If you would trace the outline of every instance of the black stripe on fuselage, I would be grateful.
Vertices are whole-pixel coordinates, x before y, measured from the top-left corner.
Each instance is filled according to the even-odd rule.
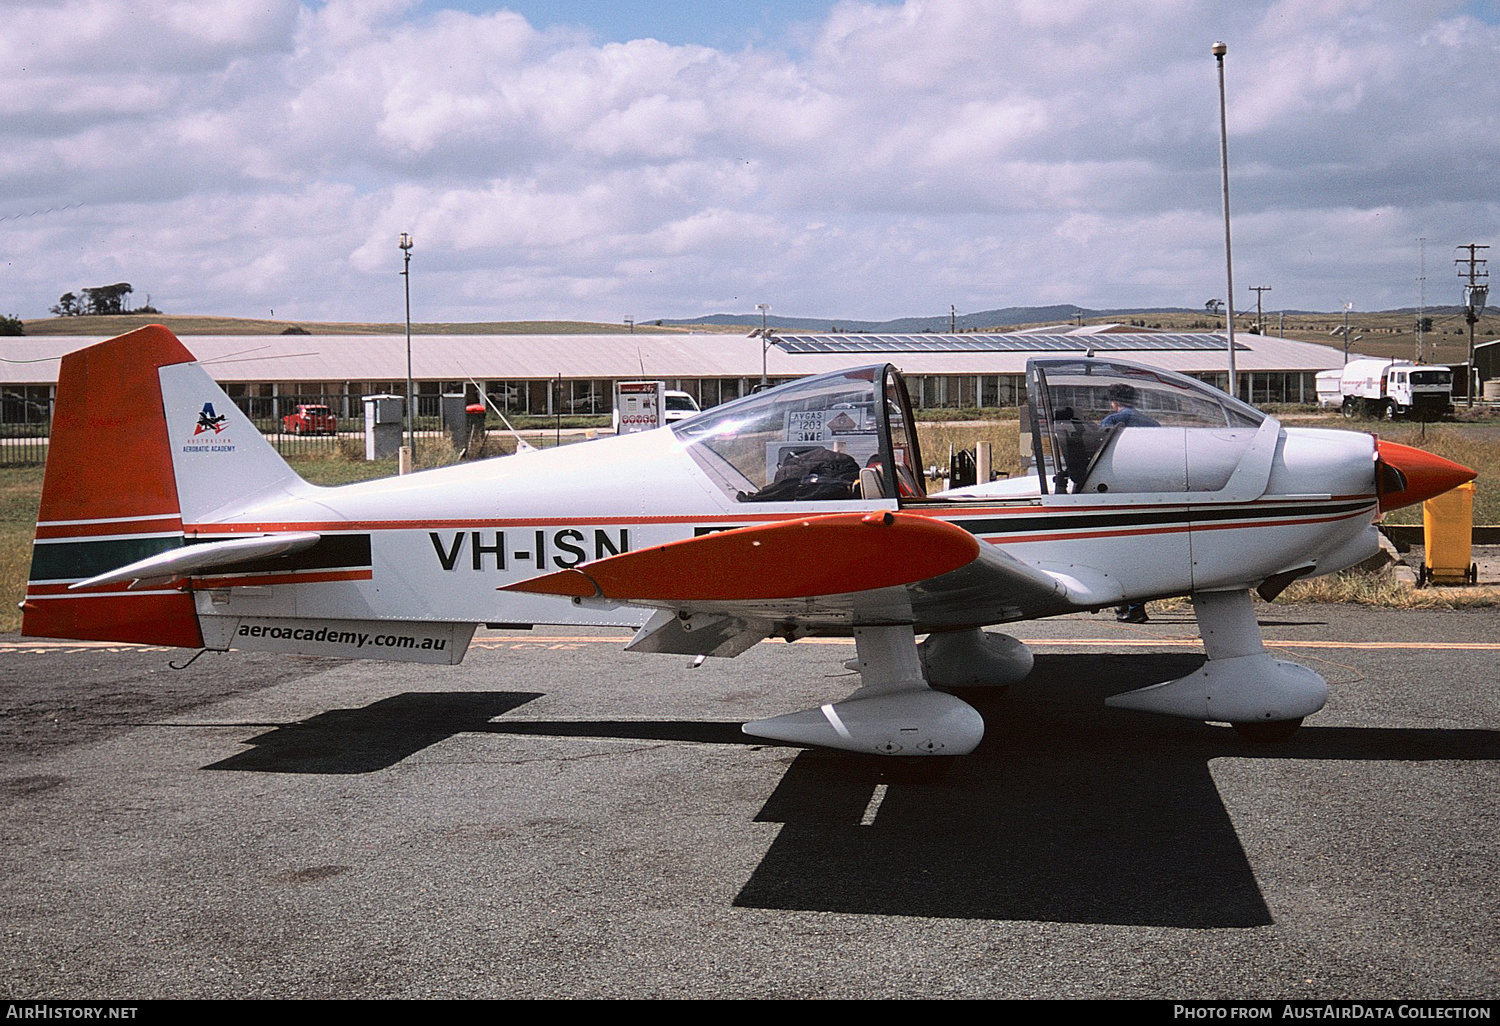
[[[70,580],[90,578],[182,546],[182,536],[171,536],[80,541],[52,541],[34,544],[29,581]]]
[[[146,538],[64,541],[53,541],[34,545],[29,581],[81,580],[104,574],[149,557],[181,547],[186,542],[181,535]],[[324,535],[306,550],[284,556],[266,558],[209,571],[203,573],[270,573],[371,567],[371,536],[367,534]],[[212,544],[229,538],[187,540],[186,544]]]
[[[1165,510],[1128,508],[1072,513],[1058,511],[1035,514],[955,519],[947,522],[979,536],[1036,533],[1083,528],[1113,529],[1181,524],[1199,524],[1241,521],[1251,527],[1256,520],[1330,516],[1349,514],[1369,509],[1374,500],[1348,502],[1323,502],[1301,505],[1183,506]]]
[[[288,555],[264,558],[245,563],[239,563],[203,573],[269,573],[314,570],[349,569],[363,569],[372,567],[371,548],[371,535],[367,534],[322,535],[310,548]],[[192,544],[212,544],[212,541],[193,539]]]

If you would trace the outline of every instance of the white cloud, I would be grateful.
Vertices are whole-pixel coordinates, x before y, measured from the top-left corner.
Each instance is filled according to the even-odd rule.
[[[598,45],[573,30],[540,31],[512,12],[422,14],[407,0],[154,2],[73,0],[15,6],[0,44],[0,218],[84,201],[85,209],[16,220],[6,301],[15,312],[37,316],[64,290],[125,277],[167,310],[369,319],[398,315],[395,236],[412,231],[426,317],[673,317],[773,301],[777,311],[860,318],[1052,301],[1093,305],[1191,305],[1222,289],[1218,268],[1217,83],[1209,43],[1226,39],[1238,263],[1288,305],[1331,307],[1347,297],[1366,307],[1407,303],[1417,235],[1432,247],[1491,237],[1500,225],[1488,178],[1500,145],[1492,126],[1500,29],[1471,18],[1457,1],[1393,5],[1354,0],[1286,0],[1266,7],[1096,0],[922,0],[836,3],[800,52],[761,46],[732,52],[646,40]]]

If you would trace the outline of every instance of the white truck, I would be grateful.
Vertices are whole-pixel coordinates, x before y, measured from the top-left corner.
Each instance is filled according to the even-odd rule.
[[[1319,404],[1340,406],[1345,417],[1367,416],[1389,419],[1410,415],[1425,420],[1435,420],[1452,413],[1452,372],[1448,367],[1419,365],[1407,361],[1373,358],[1352,359],[1344,368],[1321,372],[1317,377]]]

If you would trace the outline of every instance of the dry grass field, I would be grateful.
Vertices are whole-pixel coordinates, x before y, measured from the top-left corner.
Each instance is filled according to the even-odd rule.
[[[294,327],[315,335],[403,334],[405,323],[311,322],[189,315],[153,314],[126,314],[109,316],[87,316],[25,320],[23,324],[27,336],[67,335],[72,336],[113,336],[152,323],[163,324],[180,336],[207,335],[278,335]],[[632,329],[623,324],[570,321],[515,321],[511,322],[426,322],[412,324],[413,335],[564,334],[626,334]],[[690,329],[637,323],[634,330],[639,333],[685,333]],[[692,330],[743,332],[742,328],[710,327]]]
[[[1416,355],[1415,314],[1410,312],[1353,312],[1349,316],[1350,336],[1355,338],[1350,351],[1370,356],[1413,360]],[[1266,334],[1342,348],[1343,313],[1277,314],[1266,311],[1264,318]],[[1468,330],[1462,313],[1428,311],[1432,321],[1431,330],[1424,332],[1425,363],[1460,363],[1467,360]],[[1145,326],[1182,331],[1223,330],[1223,317],[1211,318],[1205,313],[1155,314],[1134,317],[1135,323],[1145,322]],[[1500,335],[1500,316],[1489,310],[1475,325],[1476,342],[1488,341]],[[1253,306],[1249,313],[1236,310],[1236,333],[1249,331],[1255,320]],[[1104,323],[1103,319],[1089,318],[1084,323]]]

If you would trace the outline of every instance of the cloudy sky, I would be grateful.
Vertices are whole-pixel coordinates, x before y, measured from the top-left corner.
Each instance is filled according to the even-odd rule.
[[[165,312],[355,320],[401,319],[398,234],[413,233],[413,312],[416,320],[688,317],[771,305],[774,314],[870,319],[1048,303],[1195,306],[1224,292],[1214,40],[1226,41],[1237,308],[1253,306],[1250,285],[1271,285],[1270,307],[1368,310],[1416,304],[1420,237],[1426,237],[1427,303],[1457,303],[1456,244],[1500,242],[1500,10],[1494,0],[1142,0],[735,0],[515,0],[0,0],[0,313],[42,317],[63,291],[127,280]]]

